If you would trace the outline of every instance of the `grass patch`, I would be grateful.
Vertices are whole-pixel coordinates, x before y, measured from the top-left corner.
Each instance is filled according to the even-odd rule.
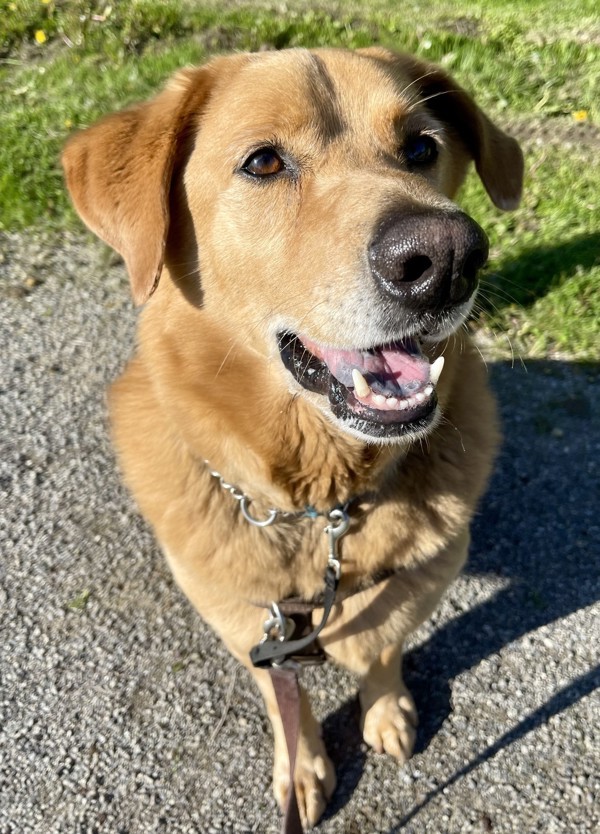
[[[600,334],[600,274],[598,236],[592,217],[598,217],[600,185],[598,110],[600,67],[597,47],[600,31],[595,2],[585,0],[565,4],[552,0],[464,2],[404,3],[400,12],[393,0],[372,0],[368,3],[323,1],[321,11],[299,1],[284,15],[267,3],[134,0],[105,0],[5,0],[0,22],[0,229],[13,230],[41,226],[58,230],[78,223],[65,193],[58,158],[63,141],[72,130],[90,124],[102,114],[151,94],[176,67],[201,62],[215,52],[296,46],[334,45],[353,48],[376,43],[419,54],[445,65],[498,120],[511,124],[534,125],[553,141],[535,144],[536,131],[529,129],[528,158],[529,175],[523,207],[508,216],[493,210],[474,177],[465,187],[463,203],[490,233],[494,256],[482,321],[494,333],[507,332],[521,350],[541,355],[553,350],[596,359]],[[562,130],[568,142],[559,141]]]
[[[91,593],[89,589],[85,589],[68,602],[67,606],[70,610],[77,611],[83,611],[86,609],[89,599]]]
[[[491,249],[490,266],[482,282],[480,322],[494,334],[506,334],[516,352],[542,357],[553,351],[589,359],[597,359],[600,342],[600,231],[597,220],[600,215],[600,166],[591,163],[587,150],[556,146],[530,149],[528,155],[528,171],[522,205],[514,213],[501,213],[491,205],[478,179],[473,175],[469,177],[460,200],[461,205],[484,227],[490,239]]]

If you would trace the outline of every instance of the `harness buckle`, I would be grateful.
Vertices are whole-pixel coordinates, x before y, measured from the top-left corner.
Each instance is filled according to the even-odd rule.
[[[277,603],[273,601],[270,606],[270,616],[263,622],[263,636],[260,642],[262,643],[271,640],[282,642],[289,639],[293,634],[295,627],[293,620],[286,618],[281,611]]]

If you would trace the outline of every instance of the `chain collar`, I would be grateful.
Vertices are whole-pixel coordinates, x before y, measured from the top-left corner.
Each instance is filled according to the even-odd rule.
[[[351,502],[349,501],[342,505],[338,505],[327,512],[321,512],[310,506],[306,506],[304,510],[298,511],[286,511],[275,508],[269,508],[267,516],[263,519],[256,518],[250,511],[251,498],[239,488],[227,482],[219,472],[211,468],[210,463],[204,460],[210,475],[217,480],[221,488],[229,493],[239,504],[244,519],[253,526],[264,528],[282,521],[294,521],[306,518],[315,518],[322,517],[332,520],[332,513],[334,519],[339,517],[335,514],[341,511],[345,514]]]
[[[300,655],[315,642],[328,619],[335,601],[336,593],[341,578],[341,562],[338,546],[339,540],[348,532],[350,525],[350,517],[348,511],[350,501],[343,505],[339,505],[326,512],[321,512],[310,506],[301,511],[291,512],[269,507],[267,518],[258,519],[249,512],[250,497],[239,488],[227,482],[219,472],[211,468],[209,462],[204,460],[209,473],[240,505],[242,514],[246,521],[256,527],[266,528],[279,521],[293,521],[306,518],[326,518],[328,523],[323,530],[328,539],[328,551],[325,575],[325,596],[322,621],[309,634],[293,640],[295,627],[293,620],[285,617],[274,600],[270,606],[270,615],[263,625],[263,638],[250,652],[253,665],[260,667],[283,666],[289,662],[297,666],[297,660],[291,660],[296,654]]]

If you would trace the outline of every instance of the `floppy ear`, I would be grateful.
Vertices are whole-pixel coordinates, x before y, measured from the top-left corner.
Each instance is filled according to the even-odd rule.
[[[208,67],[183,70],[174,76],[163,91],[152,100],[106,117],[93,126],[75,135],[68,141],[62,157],[68,187],[75,207],[89,228],[124,257],[130,277],[134,300],[139,304],[145,302],[157,287],[163,265],[169,221],[169,193],[175,163],[185,137],[195,126],[203,105],[209,94],[214,72]]]
[[[425,106],[441,121],[449,126],[457,133],[474,161],[477,172],[494,204],[504,210],[517,208],[521,197],[524,168],[523,155],[517,142],[497,127],[476,104],[470,95],[439,67],[407,55],[398,55],[380,48],[360,50],[395,67],[409,96],[418,93]]]

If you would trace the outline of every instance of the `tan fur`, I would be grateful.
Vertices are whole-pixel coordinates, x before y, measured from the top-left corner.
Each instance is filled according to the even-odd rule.
[[[403,760],[411,754],[416,716],[400,672],[402,642],[430,613],[466,558],[469,522],[488,478],[497,441],[494,407],[480,360],[464,332],[429,350],[431,360],[443,351],[446,363],[438,389],[443,419],[426,439],[381,446],[347,435],[322,412],[318,395],[294,391],[276,350],[275,334],[281,325],[342,349],[386,340],[369,315],[379,303],[363,257],[375,221],[387,207],[448,207],[472,158],[492,199],[503,208],[517,204],[523,163],[516,143],[496,128],[457,85],[437,68],[378,49],[359,52],[297,50],[219,58],[199,69],[182,71],[155,100],[106,119],[70,140],[63,159],[75,205],[91,228],[125,255],[137,301],[153,296],[142,313],[137,354],[109,394],[114,437],[127,483],[162,545],[178,584],[236,657],[249,668],[248,650],[260,638],[265,611],[256,605],[298,594],[308,599],[322,592],[326,549],[322,518],[256,530],[241,517],[238,504],[211,478],[204,460],[252,497],[256,515],[272,506],[295,511],[310,503],[321,510],[361,495],[350,533],[343,541],[343,591],[386,568],[396,569],[395,576],[338,604],[321,640],[330,657],[359,674],[365,741]],[[296,780],[302,815],[310,825],[318,819],[336,781],[305,695]],[[301,181],[263,188],[235,173],[250,151],[275,137],[303,161],[310,174]],[[416,121],[445,134],[439,163],[431,174],[408,175],[396,160],[395,151],[408,125]],[[274,791],[282,803],[287,792],[287,755],[276,705],[267,673],[251,670],[265,698],[275,735]]]

